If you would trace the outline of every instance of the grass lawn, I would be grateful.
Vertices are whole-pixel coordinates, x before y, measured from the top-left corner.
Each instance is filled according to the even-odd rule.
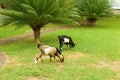
[[[9,25],[1,28],[0,29],[0,39],[5,38],[6,38],[19,35],[31,33],[30,32],[33,30],[29,27],[31,26],[25,25],[21,27],[22,26],[17,26],[16,28],[16,25]],[[59,25],[54,24],[51,24],[51,23],[47,25],[43,28],[54,27]]]
[[[45,56],[44,58],[43,56],[44,63],[40,63],[42,62],[40,60],[39,63],[35,65],[34,63],[34,59],[35,57],[38,53],[37,45],[34,43],[34,39],[32,38],[6,45],[0,45],[0,51],[4,52],[8,55],[9,59],[9,64],[5,66],[6,67],[0,69],[0,79],[3,80],[120,80],[120,48],[120,23],[120,19],[116,18],[104,18],[100,20],[99,20],[96,27],[91,28],[87,27],[74,27],[71,29],[58,31],[50,33],[43,35],[41,35],[41,40],[42,44],[47,44],[58,47],[59,45],[57,36],[62,34],[71,35],[73,39],[76,44],[75,48],[73,48],[70,50],[68,49],[64,46],[63,54],[65,58],[65,62],[63,63],[59,62],[55,63],[53,59],[51,63],[49,60],[49,57]]]
[[[0,28],[0,39],[14,36],[22,34],[28,33],[30,29],[28,25],[26,25],[20,28],[20,25],[18,29],[15,25],[8,25],[8,26]]]

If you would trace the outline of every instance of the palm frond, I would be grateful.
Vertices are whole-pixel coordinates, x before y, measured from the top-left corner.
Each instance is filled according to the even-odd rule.
[[[11,0],[13,1],[9,0],[4,0],[4,2],[5,2],[7,6],[8,4],[7,9],[3,10],[0,10],[0,14],[4,15],[12,19],[15,19],[16,21],[14,22],[22,22],[26,23],[30,25],[37,25],[37,28],[39,24],[40,26],[40,27],[52,22],[55,22],[55,20],[59,21],[59,23],[74,23],[73,17],[78,16],[78,10],[75,6],[75,2],[72,0],[71,1],[65,0],[54,0],[54,3],[53,0]],[[11,21],[12,22],[14,20],[11,20]]]
[[[28,15],[22,12],[15,11],[11,10],[2,9],[1,11],[0,9],[0,14],[1,14],[14,18],[19,19],[23,19],[28,16]]]
[[[104,16],[109,14],[107,13],[111,13],[111,6],[109,2],[109,0],[76,0],[77,6],[79,10],[78,13],[79,11],[79,15],[89,17],[95,17],[93,18],[99,17],[104,15]]]
[[[5,16],[0,16],[0,27],[2,27],[6,25],[14,23],[16,20],[16,19]]]

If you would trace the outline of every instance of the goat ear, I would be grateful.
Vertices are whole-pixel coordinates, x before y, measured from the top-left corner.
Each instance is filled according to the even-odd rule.
[[[39,43],[37,47],[39,48],[40,44]]]

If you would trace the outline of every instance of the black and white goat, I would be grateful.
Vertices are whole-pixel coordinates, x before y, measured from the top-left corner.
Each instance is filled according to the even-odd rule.
[[[62,52],[63,43],[64,44],[66,44],[67,48],[69,46],[71,48],[75,46],[75,44],[70,36],[62,35],[60,36],[58,36],[60,45],[59,47]]]
[[[59,50],[55,47],[50,46],[46,45],[40,45],[39,43],[38,47],[40,51],[39,57],[38,55],[35,59],[35,63],[37,63],[38,59],[40,58],[43,63],[42,56],[45,55],[49,55],[50,56],[50,60],[51,62],[51,57],[54,57],[54,60],[56,56],[61,60],[59,61],[64,62],[64,57]]]

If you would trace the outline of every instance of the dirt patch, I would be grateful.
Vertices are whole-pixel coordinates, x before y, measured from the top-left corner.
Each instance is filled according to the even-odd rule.
[[[15,56],[11,58],[9,58],[9,64],[13,65],[17,67],[24,65],[23,64],[19,62],[17,62],[19,61],[15,59],[19,58]]]
[[[26,80],[48,80],[48,78],[40,78],[34,77],[30,77]]]
[[[57,72],[58,71],[62,70],[63,66],[64,65],[59,65],[61,66],[56,67]]]
[[[112,80],[116,80],[120,79],[120,61],[116,61],[106,62],[101,60],[101,62],[100,60],[98,64],[96,64],[97,69],[98,68],[100,68],[107,67],[111,69],[116,72],[117,72],[117,77],[116,75],[115,79]]]
[[[2,52],[0,52],[0,67],[1,67],[7,64],[8,63],[8,59],[6,55]]]
[[[120,61],[114,61],[110,62],[100,61],[99,62],[96,66],[99,68],[106,67],[108,67],[120,73]]]
[[[85,57],[87,56],[83,53],[79,52],[74,52],[74,54],[70,54],[66,57],[69,59],[75,60],[80,58],[81,57]]]

